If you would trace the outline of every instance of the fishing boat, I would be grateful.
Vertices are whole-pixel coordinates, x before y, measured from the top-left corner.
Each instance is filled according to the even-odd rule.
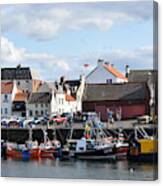
[[[6,149],[6,153],[8,157],[10,157],[20,159],[26,158],[30,159],[43,158],[47,158],[54,159],[54,154],[56,150],[57,149],[61,147],[61,145],[59,141],[55,139],[51,140],[48,137],[46,131],[43,131],[44,135],[44,139],[43,143],[38,144],[38,142],[36,141],[32,141],[32,134],[30,129],[30,131],[29,140],[24,143],[26,144],[19,144],[15,143],[7,142]]]
[[[115,159],[115,146],[109,139],[109,138],[104,132],[101,126],[100,125],[96,125],[96,128],[92,127],[95,126],[89,120],[89,122],[85,127],[84,136],[80,139],[70,139],[67,141],[66,148],[63,148],[62,156],[63,155],[67,156],[69,153],[69,157],[73,157],[77,159],[94,160],[102,160]]]
[[[30,141],[30,140],[26,142],[27,147],[30,153],[30,157],[31,159],[35,159],[40,158],[40,149],[38,145],[38,142],[36,141]]]
[[[149,135],[143,126],[138,126],[137,124],[134,129],[134,139],[130,145],[130,148],[128,157],[130,160],[137,161],[153,162],[157,161],[158,157],[158,148],[157,131],[155,136],[154,134],[150,135]],[[152,131],[156,130],[153,128]],[[150,126],[152,127],[154,126]]]
[[[76,150],[74,154],[75,158],[79,159],[90,160],[102,160],[115,159],[115,149],[113,144],[111,142],[110,144],[105,142],[105,141],[100,140],[88,139],[90,140],[83,138],[82,139],[77,141],[77,143]]]
[[[30,157],[30,153],[29,151],[24,144],[22,145],[21,145],[14,143],[7,143],[7,150],[6,148],[7,153],[6,153],[8,157],[19,159],[29,159]]]
[[[118,137],[113,139],[113,141],[111,141],[115,144],[115,148],[116,158],[118,159],[125,158],[123,157],[127,158],[127,156],[129,149],[129,145],[128,141],[125,137],[123,131],[123,129],[119,128],[118,134],[117,135]]]
[[[53,139],[52,142],[48,137],[47,133],[44,129],[43,133],[44,135],[44,142],[40,144],[39,148],[40,150],[40,157],[43,158],[48,158],[53,159],[55,156],[55,152],[56,150],[61,148],[61,144],[57,139]]]
[[[61,146],[61,145],[59,141],[58,140],[54,140],[52,141],[48,141],[45,143],[41,143],[39,147],[40,149],[40,157],[43,158],[48,158],[53,159],[55,156],[54,155],[57,149],[62,147]]]

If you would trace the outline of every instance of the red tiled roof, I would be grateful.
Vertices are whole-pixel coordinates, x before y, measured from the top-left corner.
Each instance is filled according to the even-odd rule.
[[[76,100],[73,96],[66,94],[65,97],[66,101],[76,101]]]
[[[14,100],[15,101],[26,101],[28,97],[28,95],[29,94],[25,93],[18,91],[20,92],[16,93]]]
[[[128,79],[120,72],[115,68],[113,66],[109,65],[103,64],[104,68],[109,72],[113,74],[115,76],[119,78],[127,81]]]
[[[13,89],[13,82],[1,82],[1,94],[11,94]]]

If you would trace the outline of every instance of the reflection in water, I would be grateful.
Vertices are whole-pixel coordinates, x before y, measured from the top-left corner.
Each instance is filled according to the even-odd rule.
[[[85,179],[112,179],[147,180],[153,180],[154,178],[155,167],[153,167],[153,164],[137,163],[138,162],[132,163],[126,160],[120,161],[114,162],[116,161],[83,161],[75,160],[65,161],[46,159],[40,159],[36,160],[24,161],[8,159],[7,161],[3,160],[1,164],[2,176],[21,177],[41,177],[56,178]]]

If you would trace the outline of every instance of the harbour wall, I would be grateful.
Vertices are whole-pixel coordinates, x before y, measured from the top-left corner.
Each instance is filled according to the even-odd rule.
[[[12,128],[2,128],[1,131],[1,139],[6,140],[12,142],[23,143],[29,139],[31,135],[32,140],[37,140],[39,143],[44,141],[44,131],[41,129],[30,129]],[[69,128],[59,128],[55,129],[46,129],[47,135],[50,140],[54,139],[54,136],[60,141],[63,146],[66,142],[66,140],[70,138],[75,139],[80,139],[82,138],[84,133],[84,129],[76,129],[74,128],[73,130]],[[123,131],[125,138],[130,141],[131,140],[134,138],[134,129],[128,128],[124,128]],[[113,137],[117,137],[118,132],[118,128],[116,129],[104,129],[105,133],[109,135],[110,134],[112,134]],[[149,128],[148,128],[145,130],[150,134],[156,133],[155,132],[153,129]]]

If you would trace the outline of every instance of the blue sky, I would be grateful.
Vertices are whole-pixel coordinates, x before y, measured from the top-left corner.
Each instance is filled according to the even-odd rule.
[[[63,75],[67,76],[67,78],[78,78],[81,73],[86,74],[96,66],[98,58],[101,58],[112,63],[120,70],[124,73],[124,65],[129,64],[131,69],[143,68],[144,69],[153,67],[153,3],[151,0],[142,2],[138,1],[118,2],[81,3],[43,4],[32,4],[10,5],[5,5],[1,6],[2,12],[2,35],[1,39],[2,47],[1,52],[2,66],[15,66],[20,63],[24,66],[29,66],[37,70],[42,78],[43,79],[53,81]],[[84,69],[83,64],[90,64],[90,68]]]

